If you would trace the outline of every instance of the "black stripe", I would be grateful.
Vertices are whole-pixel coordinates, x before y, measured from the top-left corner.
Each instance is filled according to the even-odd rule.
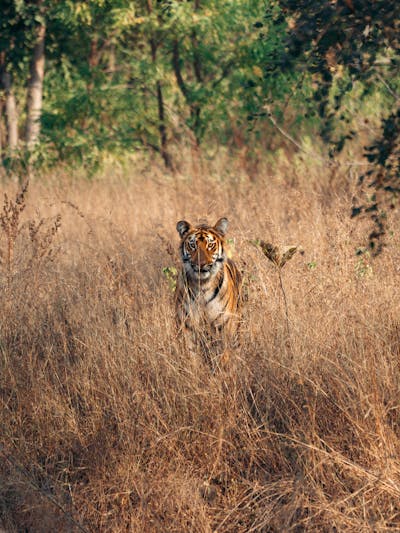
[[[207,305],[216,298],[220,291],[224,280],[224,274],[223,274],[219,283],[215,289],[211,297],[206,303],[205,305]]]

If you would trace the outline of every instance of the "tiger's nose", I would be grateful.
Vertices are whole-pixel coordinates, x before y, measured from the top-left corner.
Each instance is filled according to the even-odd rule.
[[[192,265],[196,267],[200,270],[205,271],[210,269],[211,265],[209,259],[205,253],[201,250],[199,250],[195,257],[194,256]]]
[[[208,264],[208,263],[202,266],[196,263],[192,264],[192,268],[197,272],[205,273],[206,272],[210,272],[212,264]]]

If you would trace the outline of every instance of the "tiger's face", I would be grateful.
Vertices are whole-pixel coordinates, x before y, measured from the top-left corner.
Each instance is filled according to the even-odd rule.
[[[227,218],[220,218],[214,226],[210,226],[203,224],[193,228],[191,224],[184,220],[177,223],[177,230],[182,239],[180,249],[185,272],[188,278],[200,282],[205,282],[215,276],[223,267],[223,263],[225,259],[224,242],[224,237],[228,224]]]

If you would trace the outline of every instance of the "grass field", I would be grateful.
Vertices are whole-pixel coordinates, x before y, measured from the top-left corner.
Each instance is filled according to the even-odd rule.
[[[0,395],[1,403],[0,518],[5,531],[176,532],[388,531],[400,530],[400,376],[399,223],[393,218],[385,252],[376,259],[354,253],[365,240],[368,222],[350,220],[351,199],[357,187],[344,167],[334,174],[322,163],[307,164],[298,160],[260,169],[250,179],[240,166],[190,168],[177,177],[167,177],[156,167],[112,172],[91,182],[58,174],[30,184],[24,199],[15,205],[16,184],[3,187],[12,202],[3,208],[0,247]],[[193,223],[204,217],[213,223],[222,215],[229,218],[233,255],[244,274],[247,299],[243,312],[240,344],[226,369],[213,373],[203,360],[186,354],[175,332],[172,283],[162,271],[178,265],[176,222],[184,217]],[[279,245],[299,245],[299,251],[282,271],[288,307],[289,333],[277,270],[252,243],[257,238]]]

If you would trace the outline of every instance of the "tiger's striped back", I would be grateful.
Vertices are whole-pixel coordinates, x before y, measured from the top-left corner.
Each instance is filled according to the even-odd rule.
[[[194,338],[204,335],[209,335],[223,341],[225,349],[228,344],[232,344],[237,331],[239,319],[242,281],[240,272],[234,262],[226,257],[225,246],[225,235],[228,224],[227,218],[220,218],[214,226],[205,225],[193,226],[186,221],[177,222],[177,230],[181,237],[180,249],[182,262],[182,268],[178,280],[176,292],[176,314],[179,327]]]

